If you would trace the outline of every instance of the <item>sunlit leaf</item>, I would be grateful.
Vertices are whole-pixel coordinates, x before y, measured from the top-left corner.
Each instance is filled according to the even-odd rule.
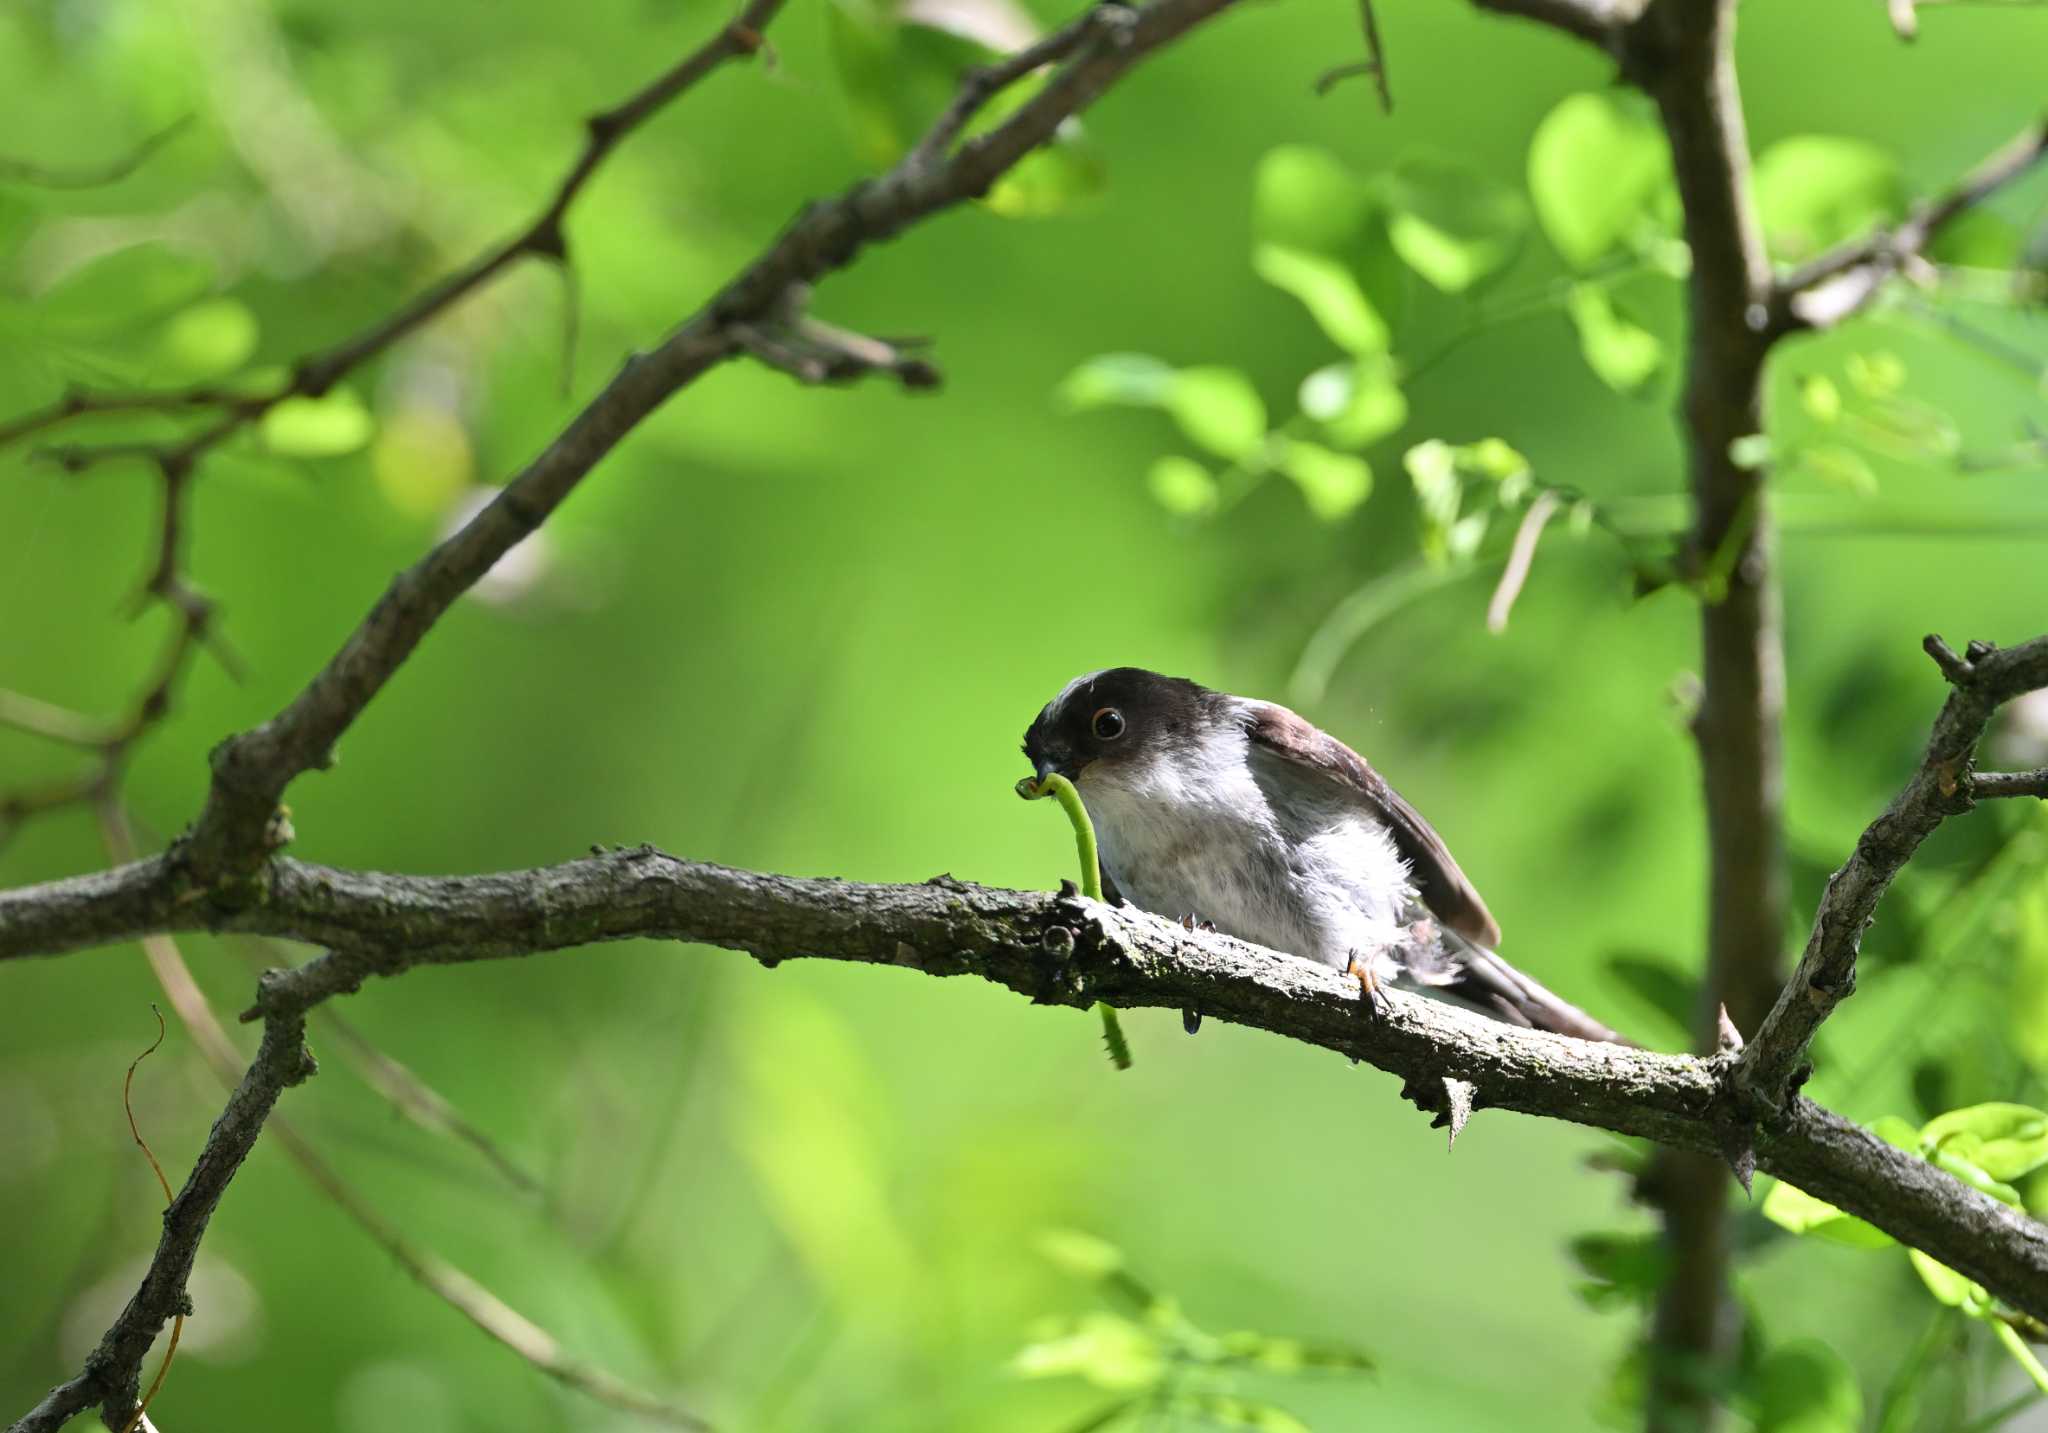
[[[1654,223],[1651,200],[1670,183],[1669,148],[1647,100],[1626,91],[1601,91],[1570,95],[1553,107],[1534,131],[1528,157],[1528,184],[1536,216],[1547,237],[1569,264],[1583,269]]]
[[[1912,1265],[1933,1297],[1944,1305],[1972,1310],[1984,1307],[1988,1301],[1988,1294],[1983,1288],[1916,1249],[1907,1249]]]
[[[1566,308],[1579,337],[1582,355],[1597,377],[1615,391],[1626,394],[1638,392],[1661,370],[1664,346],[1657,337],[1620,314],[1604,287],[1583,283],[1572,286]]]
[[[1253,181],[1253,222],[1256,239],[1292,250],[1331,254],[1339,253],[1354,240],[1372,203],[1369,187],[1338,159],[1323,149],[1302,145],[1285,145],[1269,150],[1258,162]]]
[[[1099,1279],[1122,1269],[1126,1262],[1124,1253],[1114,1245],[1095,1236],[1073,1229],[1055,1228],[1041,1231],[1034,1241],[1034,1246],[1041,1255],[1067,1273],[1090,1279]]]
[[[1335,522],[1349,515],[1369,496],[1372,484],[1372,469],[1363,459],[1299,440],[1287,440],[1281,452],[1280,468],[1298,486],[1311,513],[1325,522]]]
[[[1779,1181],[1767,1192],[1760,1209],[1767,1219],[1796,1234],[1808,1235],[1856,1248],[1881,1248],[1895,1243],[1892,1237],[1864,1221],[1854,1217],[1790,1184]]]
[[[1265,406],[1247,376],[1239,370],[1214,365],[1181,369],[1173,374],[1163,404],[1190,440],[1220,456],[1232,459],[1247,459],[1263,445],[1267,429]]]
[[[256,352],[260,329],[255,314],[239,300],[225,296],[201,301],[181,311],[165,324],[158,341],[158,353],[167,377],[191,382],[224,376],[240,368]]]
[[[1111,353],[1090,358],[1070,372],[1056,391],[1061,402],[1070,409],[1082,410],[1111,405],[1164,406],[1177,372],[1171,364],[1150,355],[1130,353]]]
[[[1396,253],[1430,284],[1446,292],[1463,293],[1506,266],[1516,255],[1528,224],[1528,208],[1520,193],[1461,161],[1436,157],[1410,157],[1397,167],[1390,190],[1391,208],[1388,231]]]
[[[1761,222],[1773,254],[1788,260],[1800,259],[1900,216],[1904,211],[1905,190],[1894,158],[1867,142],[1831,136],[1807,135],[1782,140],[1760,155],[1754,170],[1754,185]]]
[[[1755,1433],[1860,1433],[1864,1402],[1853,1372],[1839,1355],[1819,1340],[1801,1340],[1773,1350],[1763,1361],[1755,1376]]]
[[[1162,507],[1178,517],[1205,517],[1215,513],[1219,500],[1218,484],[1212,474],[1199,463],[1180,455],[1166,455],[1156,460],[1147,471],[1146,489]]]
[[[1921,1139],[1930,1149],[1943,1150],[1969,1161],[1993,1181],[2014,1181],[2048,1162],[2048,1113],[2026,1105],[1992,1102],[1950,1111],[1929,1122],[1921,1131]]]
[[[1834,382],[1823,374],[1808,374],[1800,377],[1798,384],[1801,406],[1810,417],[1821,424],[1833,424],[1841,418],[1843,406],[1840,390]]]
[[[1324,435],[1337,446],[1356,449],[1366,447],[1395,432],[1408,420],[1408,405],[1389,362],[1362,361],[1329,365],[1310,374],[1301,385],[1298,399],[1304,412],[1322,425]]]
[[[1903,389],[1908,377],[1904,363],[1894,352],[1880,350],[1852,353],[1845,362],[1844,370],[1852,385],[1866,397],[1877,398],[1889,397]]]
[[[2014,1208],[2024,1207],[2018,1191],[2009,1184],[1994,1177],[1973,1159],[1961,1153],[1951,1144],[1930,1145],[1924,1128],[1922,1134],[1922,1147],[1930,1161],[1971,1187]]]
[[[1156,1336],[1140,1325],[1117,1315],[1098,1312],[1082,1316],[1063,1334],[1031,1343],[1013,1357],[1011,1367],[1020,1375],[1033,1378],[1076,1376],[1102,1388],[1126,1390],[1151,1387],[1159,1382],[1166,1368],[1164,1354]]]
[[[353,390],[344,387],[333,390],[321,398],[290,397],[275,405],[261,420],[260,433],[266,448],[282,456],[302,458],[330,458],[354,452],[369,442],[376,424]]]
[[[1388,328],[1355,276],[1343,263],[1328,255],[1268,242],[1255,246],[1252,265],[1258,276],[1299,300],[1330,339],[1347,351],[1360,354],[1383,352],[1391,342]]]
[[[1440,439],[1429,439],[1408,449],[1402,462],[1410,478],[1425,520],[1434,526],[1443,527],[1455,520],[1462,496],[1456,470],[1456,454],[1451,445]]]

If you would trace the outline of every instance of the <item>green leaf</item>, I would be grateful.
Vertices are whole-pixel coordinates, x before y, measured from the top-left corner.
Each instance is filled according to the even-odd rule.
[[[1892,396],[1903,389],[1908,377],[1903,361],[1895,354],[1887,350],[1852,353],[1845,362],[1845,372],[1852,385],[1866,397],[1881,398]]]
[[[1527,161],[1528,186],[1538,222],[1553,245],[1570,265],[1583,269],[1656,223],[1653,200],[1670,182],[1669,148],[1646,100],[1629,93],[1589,92],[1567,96],[1540,122],[1532,138]]]
[[[1808,1235],[1856,1248],[1882,1248],[1894,1243],[1892,1236],[1783,1181],[1778,1181],[1767,1193],[1761,1207],[1764,1217],[1795,1234]]]
[[[1113,1244],[1081,1231],[1062,1228],[1042,1230],[1034,1241],[1037,1252],[1068,1274],[1090,1279],[1100,1279],[1124,1269],[1126,1260],[1124,1253]]]
[[[1248,377],[1239,370],[1218,366],[1184,368],[1173,374],[1163,404],[1190,440],[1221,457],[1237,460],[1249,459],[1264,445],[1266,430],[1266,408]]]
[[[1664,346],[1655,336],[1619,313],[1605,290],[1596,284],[1574,284],[1568,299],[1568,313],[1578,333],[1582,355],[1597,377],[1613,390],[1625,394],[1637,393],[1661,370]]]
[[[2016,267],[2022,256],[2023,238],[2020,230],[2002,216],[1980,206],[1972,206],[1953,216],[1936,230],[1925,251],[1928,258],[1938,264],[1963,267],[2004,270]]]
[[[47,331],[57,336],[82,337],[122,331],[155,319],[198,300],[214,283],[214,268],[208,257],[164,242],[146,242],[101,255],[71,272],[36,300],[33,313]]]
[[[995,181],[982,201],[986,208],[1005,218],[1044,218],[1062,214],[1101,194],[1107,185],[1108,169],[1103,153],[1077,119],[1070,118],[1058,127],[1051,142],[1036,148]],[[975,133],[996,124],[1034,97],[1046,80],[1035,77],[1006,89],[986,107],[969,131]]]
[[[1170,1413],[1185,1413],[1212,1426],[1254,1430],[1258,1433],[1312,1433],[1308,1426],[1286,1410],[1275,1405],[1221,1393],[1204,1393],[1176,1396],[1166,1406]]]
[[[1798,450],[1798,461],[1801,468],[1828,485],[1861,496],[1875,495],[1879,485],[1877,476],[1867,460],[1854,449],[1840,444],[1816,444]]]
[[[1253,221],[1255,238],[1262,244],[1274,244],[1289,250],[1333,254],[1341,252],[1354,242],[1372,206],[1371,189],[1337,158],[1323,149],[1303,145],[1284,145],[1268,151],[1260,160],[1254,172]]]
[[[1329,365],[1310,374],[1300,386],[1299,399],[1303,412],[1322,425],[1324,435],[1341,448],[1362,449],[1399,430],[1407,420],[1409,409],[1390,363],[1367,361]]]
[[[1801,406],[1808,415],[1817,422],[1831,425],[1840,419],[1843,407],[1840,390],[1832,380],[1820,373],[1801,376],[1798,383]]]
[[[180,312],[167,323],[158,339],[158,354],[168,375],[191,382],[220,377],[240,369],[256,351],[260,328],[253,312],[238,300],[224,296],[202,301]]]
[[[1838,137],[1811,135],[1790,137],[1769,148],[1757,161],[1754,177],[1756,199],[1767,241],[1774,255],[1791,261],[1808,257],[1833,244],[1864,233],[1903,214],[1906,194],[1896,163],[1890,155],[1870,143]]]
[[[1841,1357],[1819,1340],[1800,1340],[1771,1351],[1755,1374],[1757,1433],[1857,1433],[1862,1424],[1863,1400],[1853,1373]]]
[[[1446,527],[1455,520],[1462,498],[1462,488],[1457,476],[1457,457],[1452,446],[1440,439],[1429,439],[1408,449],[1403,459],[1403,465],[1410,478],[1426,523],[1439,528]]]
[[[1070,410],[1084,410],[1113,405],[1162,407],[1167,400],[1176,372],[1173,366],[1153,356],[1133,353],[1111,353],[1090,358],[1070,372],[1057,389],[1058,400]]]
[[[1950,1111],[1929,1122],[1921,1131],[1921,1140],[1929,1149],[1946,1151],[1968,1161],[1992,1181],[2012,1181],[2048,1163],[2048,1113],[2025,1105],[1993,1102]]]
[[[1286,439],[1280,458],[1280,468],[1298,486],[1311,513],[1324,522],[1335,522],[1351,514],[1369,496],[1372,484],[1372,469],[1363,459],[1303,441]]]
[[[1569,1242],[1570,1252],[1591,1281],[1577,1290],[1590,1307],[1602,1308],[1625,1304],[1647,1304],[1662,1286],[1669,1271],[1669,1259],[1660,1236],[1652,1233],[1630,1234],[1601,1232],[1578,1235]]]
[[[1012,1370],[1026,1378],[1079,1377],[1098,1387],[1113,1389],[1137,1389],[1157,1386],[1167,1366],[1158,1339],[1143,1327],[1114,1314],[1092,1313],[1077,1320],[1067,1332],[1029,1344],[1012,1358]]]
[[[272,408],[261,420],[260,431],[265,447],[282,456],[302,458],[329,458],[345,455],[363,447],[374,433],[374,420],[351,389],[339,387],[321,398],[289,397]]]
[[[1355,276],[1343,263],[1327,255],[1268,242],[1255,246],[1252,266],[1260,278],[1298,299],[1333,343],[1354,354],[1384,353],[1390,342],[1389,329]]]
[[[1528,206],[1519,193],[1461,161],[1431,156],[1411,157],[1398,165],[1390,185],[1391,211],[1387,229],[1396,253],[1432,286],[1449,293],[1463,293],[1505,267],[1516,255],[1528,225]]]
[[[1921,1142],[1929,1160],[1964,1183],[2014,1208],[2023,1208],[2023,1202],[2015,1188],[1995,1178],[1981,1166],[1949,1144],[1931,1146],[1923,1128]]]
[[[1169,512],[1181,517],[1208,517],[1216,511],[1219,503],[1218,485],[1207,469],[1191,459],[1177,455],[1166,455],[1156,460],[1147,471],[1146,486],[1153,498]]]
[[[1955,457],[1961,446],[1960,429],[1948,414],[1926,403],[1905,396],[1872,400],[1853,415],[1853,426],[1859,437],[1873,448],[1907,460],[1943,461]]]
[[[1909,1259],[1925,1285],[1936,1300],[1945,1305],[1971,1311],[1988,1305],[1988,1294],[1983,1288],[1916,1249],[1908,1249]]]

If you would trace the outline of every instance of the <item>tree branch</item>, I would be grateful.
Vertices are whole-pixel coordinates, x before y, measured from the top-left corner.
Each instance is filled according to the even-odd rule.
[[[71,944],[122,939],[152,928],[240,930],[335,946],[335,952],[263,977],[251,1017],[281,1028],[373,977],[629,938],[690,941],[748,951],[768,966],[803,957],[893,966],[939,976],[979,976],[1043,1003],[1085,1009],[1098,999],[1126,1008],[1188,1009],[1325,1048],[1403,1077],[1408,1095],[1434,1115],[1447,1114],[1446,1078],[1470,1084],[1476,1107],[1544,1115],[1711,1154],[1720,1147],[1725,1060],[1658,1054],[1517,1029],[1430,1000],[1396,994],[1380,1019],[1361,1010],[1357,986],[1331,970],[1138,912],[1064,895],[992,890],[944,878],[913,887],[791,878],[687,862],[643,846],[525,872],[435,878],[343,871],[280,858],[264,868],[262,900],[231,911],[183,900],[178,870],[164,857],[11,895],[0,909],[0,955],[37,953],[39,934],[16,919],[24,908],[73,904],[59,889],[110,880],[123,894],[100,910],[94,931],[71,930]],[[1758,1143],[1760,1166],[1918,1246],[2029,1313],[2048,1316],[2048,1229],[1802,1099]]]
[[[207,1224],[283,1090],[304,1080],[317,1068],[303,1041],[303,1020],[287,1017],[267,1024],[258,1053],[213,1126],[188,1179],[164,1214],[164,1231],[143,1282],[87,1359],[83,1372],[55,1388],[9,1429],[9,1433],[53,1433],[72,1417],[97,1403],[127,1399],[117,1416],[122,1419],[133,1409],[135,1373],[161,1328],[174,1314],[191,1311],[185,1286]]]
[[[1884,892],[1921,843],[1947,817],[1969,810],[1975,790],[1970,768],[1985,727],[1999,705],[2028,690],[2048,686],[2048,636],[2002,650],[1974,642],[1960,658],[1935,635],[1924,643],[1952,686],[1919,765],[1904,789],[1863,833],[1849,859],[1828,881],[1800,964],[1735,1066],[1736,1088],[1766,1114],[1780,1108],[1796,1080],[1815,1032],[1837,1005],[1853,993],[1861,938]],[[1987,776],[1991,795],[2043,794],[2048,788],[2048,773]]]
[[[265,836],[284,790],[300,773],[328,765],[336,741],[445,611],[506,552],[540,525],[617,442],[672,395],[744,347],[737,331],[787,311],[792,291],[848,264],[869,244],[888,239],[916,221],[982,194],[1004,173],[1149,54],[1227,7],[1234,0],[1160,0],[1136,11],[1108,4],[1066,64],[998,126],[965,140],[942,164],[917,163],[917,150],[879,179],[858,183],[835,200],[806,207],[765,252],[653,352],[635,357],[538,457],[467,525],[398,577],[329,663],[281,713],[215,748],[207,806],[177,852],[200,879],[216,884],[260,860],[270,847]]]
[[[2048,156],[2048,118],[2017,135],[1942,195],[1919,206],[1904,222],[1832,249],[1777,280],[1771,293],[1769,327],[1774,335],[1837,324],[1867,306],[1887,279],[1919,258],[1929,243],[1950,222],[2022,176]]]

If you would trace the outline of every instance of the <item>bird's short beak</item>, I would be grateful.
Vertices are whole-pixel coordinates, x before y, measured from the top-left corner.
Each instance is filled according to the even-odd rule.
[[[1068,775],[1061,767],[1059,763],[1048,758],[1040,758],[1034,761],[1034,766],[1037,778],[1042,783],[1047,775],[1055,773],[1063,775]]]

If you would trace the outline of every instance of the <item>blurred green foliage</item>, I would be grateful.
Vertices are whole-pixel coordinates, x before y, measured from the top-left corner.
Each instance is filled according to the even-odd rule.
[[[874,332],[934,335],[946,393],[814,392],[742,364],[713,373],[649,422],[445,623],[292,804],[303,854],[339,864],[455,872],[551,862],[607,840],[798,873],[1048,886],[1072,868],[1066,834],[1013,801],[1016,734],[1076,671],[1131,661],[1305,704],[1430,812],[1505,924],[1509,956],[1616,1026],[1676,1045],[1701,943],[1701,819],[1683,706],[1697,600],[1667,560],[1686,511],[1672,423],[1683,249],[1653,121],[1589,50],[1453,3],[1381,3],[1397,108],[1311,81],[1358,44],[1349,5],[1254,6],[1155,60],[980,207],[918,228],[819,289],[820,313]],[[1108,1070],[1085,1022],[972,983],[640,945],[414,975],[353,997],[344,1013],[539,1174],[541,1198],[393,1114],[333,1034],[288,1113],[395,1219],[590,1359],[741,1430],[1063,1430],[1118,1405],[1087,1376],[1120,1347],[1158,1426],[1569,1429],[1631,1416],[1639,1308],[1659,1269],[1610,1139],[1493,1114],[1475,1121],[1452,1158],[1380,1075],[1212,1023],[1189,1041],[1170,1014],[1134,1013],[1135,1070]],[[120,183],[75,189],[0,182],[0,413],[48,402],[66,383],[265,386],[299,356],[357,331],[527,218],[577,149],[580,118],[630,91],[724,17],[707,4],[231,0],[26,0],[0,13],[0,114],[10,153],[49,166],[97,164],[187,114],[194,122]],[[197,809],[210,744],[278,709],[400,568],[556,431],[628,350],[653,343],[799,206],[900,153],[963,61],[1015,43],[1022,11],[836,0],[792,6],[773,31],[774,65],[721,73],[623,149],[569,217],[573,283],[540,266],[510,275],[323,399],[288,405],[204,465],[188,554],[247,676],[202,658],[127,776],[140,827],[163,840]],[[2042,627],[2041,315],[2008,280],[2042,203],[2038,180],[1949,236],[1943,285],[1780,353],[1753,461],[1771,460],[1787,592],[1789,814],[1803,904],[1908,768],[1942,691],[1918,634],[2017,640]],[[539,1378],[413,1285],[266,1143],[236,1181],[210,1232],[164,1426],[444,1430],[638,1427]],[[121,1121],[119,1076],[152,1031],[148,970],[125,948],[14,966],[0,991],[0,1408],[19,1411],[80,1360],[154,1244],[157,1195]],[[1792,261],[1936,188],[2037,114],[2048,14],[2020,7],[1930,9],[1908,48],[1859,0],[1749,8],[1740,54],[1772,252]],[[2048,1103],[2048,834],[2022,811],[1985,809],[1940,831],[1881,912],[1858,997],[1825,1030],[1811,1094],[1859,1119]],[[1928,1317],[1921,1278],[1749,1212],[1740,1220],[1751,1337],[1731,1406],[1768,1430],[1985,1428],[2026,1386],[1992,1321]],[[127,614],[156,522],[148,472],[115,465],[74,478],[15,449],[0,457],[0,684],[94,713],[120,713],[153,662],[164,616]],[[136,1113],[176,1180],[220,1100],[177,1030],[137,1078]],[[1371,1347],[1376,1378],[1212,1380],[1213,1327],[1282,1328],[1304,1348]],[[1112,1242],[1174,1298],[1074,1316],[1072,1279],[1033,1253],[1053,1228]],[[76,810],[32,823],[0,855],[7,885],[103,864],[94,826]],[[1503,636],[1486,631],[1486,598],[1516,525],[1545,492],[1561,509]],[[220,1010],[245,1002],[252,951],[195,938],[185,952]],[[54,779],[75,757],[0,729],[0,784]],[[100,420],[92,438],[157,440],[184,425],[158,417]],[[2005,731],[2002,761],[2040,761],[2048,719]]]

